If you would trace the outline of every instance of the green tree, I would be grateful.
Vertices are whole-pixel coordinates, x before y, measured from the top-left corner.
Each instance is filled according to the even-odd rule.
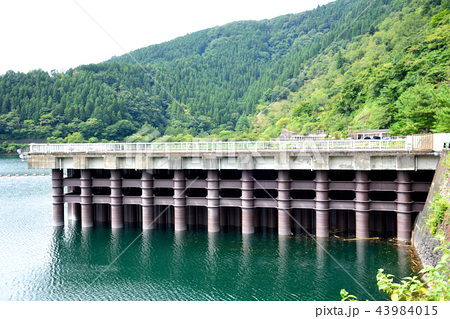
[[[433,132],[450,132],[450,89],[448,85],[444,85],[439,93],[435,95],[438,105],[435,115],[435,127],[433,128]]]
[[[396,116],[397,122],[391,128],[393,134],[403,135],[429,132],[435,125],[435,116],[438,105],[433,93],[434,89],[432,85],[427,83],[423,83],[407,89],[399,98],[396,104],[398,112]]]
[[[241,115],[238,120],[235,127],[236,132],[246,132],[249,130],[250,126],[250,124],[248,120],[248,117],[244,115]]]
[[[100,137],[102,132],[103,132],[104,126],[102,122],[95,118],[90,118],[84,122],[79,123],[78,127],[83,136],[87,138],[94,137]]]
[[[80,132],[75,132],[71,134],[70,134],[66,137],[64,141],[67,143],[82,143],[86,142],[86,141],[83,136]]]
[[[128,136],[129,136],[134,133],[137,129],[130,120],[121,120],[116,123],[106,128],[105,133],[106,137],[111,140],[121,140]]]

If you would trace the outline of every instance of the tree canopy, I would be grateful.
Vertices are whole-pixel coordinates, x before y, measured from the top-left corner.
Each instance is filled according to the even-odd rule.
[[[345,136],[349,130],[370,129],[390,128],[395,135],[428,132],[446,132],[450,131],[449,73],[450,0],[338,0],[307,12],[282,16],[270,20],[237,22],[200,31],[160,44],[140,49],[102,63],[80,66],[62,73],[35,70],[25,74],[9,71],[0,77],[0,140],[28,138],[47,138],[50,142],[123,140],[132,141],[151,141],[157,138],[183,139],[187,136],[203,138],[232,138],[250,139],[275,137],[284,128],[306,134],[319,129],[329,133],[339,132]]]

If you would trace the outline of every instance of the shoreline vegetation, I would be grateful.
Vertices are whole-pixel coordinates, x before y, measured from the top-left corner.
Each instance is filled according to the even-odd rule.
[[[4,141],[6,142],[0,143],[0,155],[18,155],[17,150],[19,149],[23,149],[23,150],[29,147],[29,144],[19,144],[14,142],[10,142]]]
[[[0,140],[42,138],[51,143],[120,140],[133,141],[184,142],[196,138],[263,139],[277,138],[283,129],[302,134],[323,133],[345,139],[350,131],[389,129],[393,135],[450,132],[450,86],[448,81],[450,72],[450,0],[357,0],[353,1],[337,0],[310,11],[259,21],[241,21],[196,32],[164,43],[143,48],[98,64],[83,65],[62,73],[36,70],[25,73],[9,71],[0,76]],[[130,55],[144,67],[136,66]]]
[[[418,276],[410,276],[402,278],[398,278],[392,274],[387,274],[380,268],[376,276],[378,288],[389,295],[392,301],[450,301],[450,188],[449,184],[450,168],[450,155],[445,159],[446,170],[438,192],[434,197],[429,209],[429,214],[421,231],[429,232],[437,242],[438,246],[434,250],[434,254],[440,255],[440,259],[435,266],[425,264],[420,271]],[[343,288],[340,293],[342,301],[357,301],[357,296],[351,295]]]

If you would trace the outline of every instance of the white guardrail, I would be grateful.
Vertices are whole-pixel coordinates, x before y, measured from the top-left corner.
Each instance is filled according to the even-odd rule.
[[[28,154],[47,153],[96,153],[119,152],[152,152],[159,153],[182,152],[215,152],[264,151],[281,151],[285,150],[304,151],[360,151],[369,150],[374,151],[393,150],[406,151],[411,149],[411,145],[407,143],[407,139],[397,139],[393,140],[327,140],[305,141],[245,141],[223,142],[182,142],[160,143],[116,143],[50,144],[30,144],[30,149]]]

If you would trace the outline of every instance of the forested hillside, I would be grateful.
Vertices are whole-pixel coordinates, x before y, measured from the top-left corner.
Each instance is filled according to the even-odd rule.
[[[49,138],[53,140],[65,137],[67,142],[81,140],[80,132],[85,138],[102,139],[122,139],[131,134],[145,124],[164,129],[166,122],[165,108],[167,107],[163,99],[159,97],[158,89],[139,67],[124,64],[112,63],[104,63],[96,65],[82,66],[74,70],[70,70],[64,74],[58,73],[49,74],[41,70],[31,72],[27,74],[8,72],[1,78],[0,87],[0,103],[1,107],[0,126],[0,138]]]
[[[274,103],[262,103],[259,107],[260,111],[254,119],[253,129],[265,136],[277,136],[283,127],[303,133],[315,132],[318,128],[337,137],[346,136],[348,131],[391,128],[391,134],[400,135],[428,132],[450,132],[450,89],[449,85],[450,73],[450,6],[449,1],[435,2],[413,1],[408,5],[404,5],[402,9],[392,13],[372,30],[341,45],[334,45],[318,56],[308,69],[306,67],[302,76],[303,85],[286,100]]]
[[[450,131],[449,68],[450,0],[338,0],[307,12],[283,16],[269,20],[236,22],[190,34],[165,43],[144,48],[99,64],[83,66],[60,73],[48,74],[40,70],[27,73],[8,72],[0,77],[0,139],[46,138],[51,142],[72,142],[112,140],[150,141],[162,134],[166,140],[189,140],[193,137],[210,138],[275,138],[283,128],[305,133],[321,129],[338,137],[346,135],[348,130],[361,129],[363,121],[366,129],[389,128],[396,134],[417,133],[427,131]]]

